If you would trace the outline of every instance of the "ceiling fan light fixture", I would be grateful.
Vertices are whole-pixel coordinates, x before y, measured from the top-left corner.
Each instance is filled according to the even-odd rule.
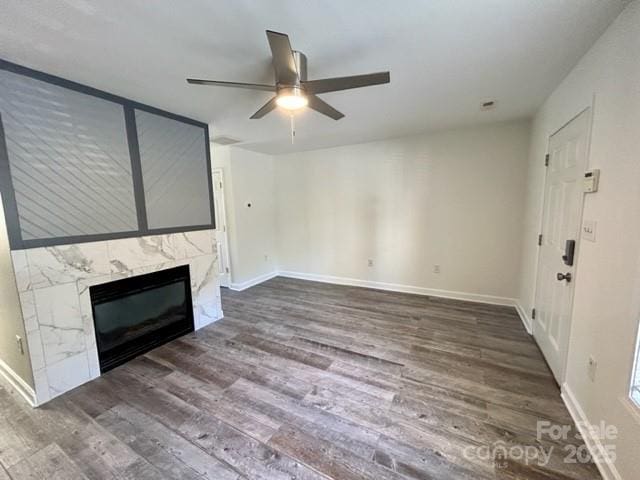
[[[275,75],[275,85],[223,81],[192,78],[187,79],[188,84],[229,87],[271,92],[276,93],[269,100],[252,115],[249,119],[260,119],[278,107],[289,111],[293,123],[293,112],[307,107],[334,120],[340,120],[344,115],[316,95],[333,92],[390,83],[390,72],[386,71],[366,74],[310,80],[307,79],[307,59],[303,53],[292,49],[288,35],[278,32],[266,30],[267,38],[272,56],[272,64]]]
[[[287,110],[296,110],[308,106],[308,98],[300,88],[284,88],[279,91],[276,99],[276,103],[278,106]]]

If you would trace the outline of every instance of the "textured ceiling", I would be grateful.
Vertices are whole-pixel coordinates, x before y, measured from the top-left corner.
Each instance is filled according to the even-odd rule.
[[[246,148],[271,153],[310,149],[398,136],[455,126],[530,116],[624,6],[620,0],[235,0],[222,1],[208,0],[60,0],[56,1],[2,0],[0,23],[0,57],[5,59],[213,124],[213,136],[224,135],[239,139]],[[310,79],[391,70],[391,84],[328,94],[321,96],[347,116],[337,122],[310,111],[296,115],[297,135],[295,147],[290,144],[288,115],[277,111],[260,120],[249,120],[249,116],[269,99],[269,93],[188,85],[184,80],[188,76],[232,81],[273,82],[265,29],[289,33],[293,47],[308,55]],[[496,98],[499,108],[481,113],[479,106],[482,100]]]

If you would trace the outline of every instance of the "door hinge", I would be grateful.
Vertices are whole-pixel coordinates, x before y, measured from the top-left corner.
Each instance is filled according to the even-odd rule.
[[[534,319],[536,318],[536,310],[534,307],[531,312],[531,316],[533,320]]]
[[[547,154],[545,156],[545,167],[548,167],[549,166],[550,156],[551,155]]]
[[[229,267],[225,267],[225,272],[228,273],[229,273]]]
[[[222,189],[223,187],[223,186],[222,182],[219,182],[219,188]]]
[[[538,237],[538,246],[541,246],[542,244],[543,239],[543,235],[541,234],[539,234]]]

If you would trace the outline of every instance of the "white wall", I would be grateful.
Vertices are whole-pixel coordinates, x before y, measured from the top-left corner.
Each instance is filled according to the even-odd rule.
[[[232,147],[222,147],[212,143],[212,164],[214,168],[222,168],[225,180],[225,194],[232,280],[232,288],[243,288],[255,280],[274,273],[277,269],[275,228],[276,224],[274,173],[274,160],[272,156]]]
[[[585,197],[584,218],[598,221],[596,243],[581,242],[577,266],[576,287],[565,390],[572,393],[592,424],[603,420],[620,428],[620,437],[617,443],[617,468],[624,479],[640,479],[640,413],[627,400],[634,348],[640,315],[640,2],[636,1],[630,4],[542,106],[534,120],[528,179],[520,302],[528,312],[533,305],[537,248],[535,241],[539,229],[544,176],[543,157],[546,152],[549,136],[583,109],[593,104],[593,120],[589,163],[592,168],[602,168],[600,190]],[[598,372],[594,383],[587,377],[587,364],[590,354],[598,361]]]
[[[485,296],[498,301],[515,298],[520,264],[521,222],[529,141],[529,122],[520,121],[292,154],[276,157],[278,259],[280,270],[393,284],[428,293],[430,289]],[[440,275],[432,272],[436,263],[441,269]],[[368,259],[373,259],[374,267],[368,267]]]
[[[32,388],[34,385],[33,376],[28,349],[26,333],[18,293],[9,244],[3,206],[0,197],[0,363],[0,370],[9,375],[15,374]],[[19,352],[16,341],[16,335],[20,336],[23,340],[24,353]]]

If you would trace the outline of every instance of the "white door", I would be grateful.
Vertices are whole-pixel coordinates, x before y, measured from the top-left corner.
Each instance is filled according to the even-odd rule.
[[[536,290],[535,314],[533,333],[558,383],[563,384],[571,320],[579,238],[583,201],[583,189],[582,180],[586,168],[590,119],[590,110],[586,110],[550,137],[548,163],[545,186],[543,215]],[[575,246],[573,262],[568,258],[571,251],[566,241],[573,241]]]
[[[230,271],[228,242],[226,213],[224,195],[224,178],[222,169],[217,168],[212,171],[213,176],[214,196],[214,203],[216,227],[216,237],[218,258],[219,272],[218,274],[221,287],[229,287],[230,281]]]

